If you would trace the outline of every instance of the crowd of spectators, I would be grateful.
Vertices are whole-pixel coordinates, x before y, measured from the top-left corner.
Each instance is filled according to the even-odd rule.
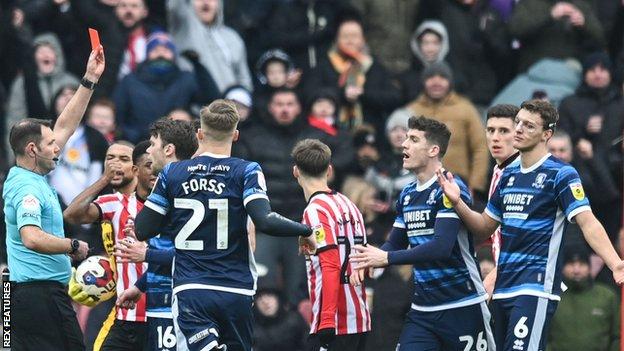
[[[306,203],[293,175],[289,151],[301,138],[319,138],[331,147],[334,168],[333,187],[349,196],[363,212],[371,244],[383,243],[394,219],[394,203],[401,189],[415,177],[402,169],[402,145],[409,115],[425,115],[445,122],[453,132],[444,166],[464,179],[480,207],[485,203],[492,161],[486,148],[483,118],[485,109],[497,103],[519,104],[529,98],[547,99],[560,107],[559,132],[550,147],[578,169],[593,209],[616,244],[622,223],[624,24],[624,1],[616,0],[56,0],[6,0],[0,4],[0,181],[13,160],[7,143],[10,127],[24,116],[55,120],[76,90],[90,49],[87,27],[98,29],[106,55],[106,68],[82,124],[68,142],[56,170],[48,178],[65,205],[102,174],[106,145],[117,139],[136,143],[148,138],[148,126],[161,117],[196,120],[200,107],[221,96],[235,102],[241,116],[240,137],[232,152],[236,156],[259,162],[264,171],[273,209],[292,219],[299,220]],[[306,326],[298,312],[307,317],[304,263],[295,242],[257,234],[256,255],[263,292],[256,301],[258,349],[278,349],[279,337],[305,334]],[[393,349],[387,336],[397,335],[411,296],[410,270],[396,267],[384,271],[369,285],[374,319],[370,350]],[[592,257],[591,277],[569,278],[582,281],[563,297],[576,294],[576,299],[588,299],[591,281],[606,276],[601,263]],[[65,232],[101,248],[97,227],[68,225]],[[552,345],[565,345],[566,327],[576,310],[564,307],[566,317],[555,319]],[[569,263],[589,263],[587,247],[580,239],[569,245]],[[600,290],[607,301],[612,296]],[[7,259],[3,250],[0,261]]]

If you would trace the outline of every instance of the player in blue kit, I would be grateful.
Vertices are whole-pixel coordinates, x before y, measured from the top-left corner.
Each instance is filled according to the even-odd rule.
[[[436,180],[436,170],[441,167],[441,160],[446,151],[451,133],[443,123],[423,117],[411,117],[408,122],[407,138],[403,145],[403,167],[415,173],[418,180],[406,186],[401,193],[396,205],[398,214],[387,242],[380,249],[370,246],[356,245],[357,254],[351,254],[351,260],[360,269],[398,264],[412,264],[414,268],[415,294],[400,337],[397,350],[495,350],[493,337],[490,325],[490,314],[486,305],[487,295],[481,279],[473,248],[472,240]],[[468,203],[472,202],[468,188],[462,181],[458,181],[462,199]],[[351,277],[352,283],[358,284],[362,276],[356,274]]]
[[[574,168],[549,154],[546,145],[554,131],[558,117],[557,109],[548,102],[532,100],[523,103],[516,117],[514,147],[520,151],[520,161],[505,168],[497,188],[493,194],[484,213],[473,212],[461,197],[460,188],[450,173],[437,172],[439,182],[457,212],[477,240],[486,240],[500,223],[502,234],[502,246],[497,268],[497,278],[494,289],[492,306],[495,323],[495,339],[498,347],[504,350],[525,351],[545,350],[548,324],[554,314],[561,291],[561,250],[564,240],[563,234],[567,225],[566,220],[578,222],[586,240],[613,272],[614,279],[620,285],[624,280],[624,264],[611,244],[604,229],[592,213],[577,172]]]
[[[249,215],[259,230],[279,236],[303,236],[303,244],[309,253],[314,252],[315,244],[310,227],[289,220],[271,211],[262,170],[257,163],[230,157],[232,142],[239,138],[236,128],[239,118],[234,104],[223,100],[216,100],[200,112],[202,132],[198,133],[199,141],[198,157],[168,164],[159,175],[154,189],[136,220],[136,235],[139,240],[144,240],[162,231],[174,233],[173,296],[172,307],[178,350],[246,350],[251,350],[252,334],[252,299],[256,289],[256,269],[247,234],[247,216]]]
[[[173,233],[162,231],[157,236],[150,239],[148,248],[143,242],[121,241],[116,244],[116,257],[123,262],[148,262],[147,271],[137,280],[136,284],[127,289],[117,297],[117,305],[123,308],[134,308],[144,291],[146,295],[147,336],[145,351],[176,351],[176,341],[171,308],[172,293],[171,280],[171,267],[175,250],[172,239]],[[138,144],[135,150],[143,143],[148,143],[147,152],[151,160],[151,170],[154,175],[159,174],[167,163],[188,159],[194,154],[198,146],[194,128],[189,122],[164,118],[153,123],[150,127],[150,140]],[[133,227],[129,226],[125,230],[127,235],[134,236]]]

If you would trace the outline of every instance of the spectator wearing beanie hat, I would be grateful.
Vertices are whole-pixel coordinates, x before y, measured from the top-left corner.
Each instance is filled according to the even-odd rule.
[[[451,132],[451,137],[446,155],[443,160],[446,169],[457,175],[461,176],[467,183],[470,189],[485,194],[486,190],[487,175],[489,166],[489,155],[486,145],[483,123],[474,105],[466,98],[456,93],[453,89],[453,72],[445,62],[437,62],[431,64],[423,70],[422,76],[423,92],[414,100],[406,105],[409,112],[416,116],[422,115],[445,123]]]
[[[621,177],[617,175],[617,169],[621,170],[621,151],[612,146],[621,135],[624,125],[622,118],[624,111],[624,101],[620,90],[613,81],[613,65],[607,54],[603,52],[596,52],[587,56],[583,61],[583,81],[575,93],[563,99],[559,107],[559,117],[558,127],[566,131],[571,137],[575,152],[574,162],[582,167],[589,167],[602,174],[600,182],[593,180],[598,185],[592,191],[591,187],[586,190],[594,212],[599,220],[605,227],[606,231],[612,235],[616,234],[622,222]],[[615,242],[615,237],[611,236],[612,242]]]
[[[154,32],[148,38],[146,46],[146,61],[140,64],[135,72],[128,74],[117,86],[114,92],[113,97],[115,103],[118,123],[125,139],[135,143],[149,138],[147,126],[157,119],[167,115],[171,111],[178,108],[188,109],[191,102],[204,102],[204,90],[200,88],[198,81],[193,73],[181,71],[176,63],[176,48],[166,32]]]
[[[223,97],[224,99],[233,101],[236,106],[240,119],[238,125],[238,130],[244,129],[248,127],[252,121],[250,120],[252,108],[253,106],[251,92],[244,87],[240,85],[236,85],[229,88],[225,91]]]
[[[589,253],[583,248],[567,247],[564,254],[563,279],[568,289],[562,293],[560,302],[552,320],[548,340],[548,346],[550,351],[579,350],[598,350],[611,351],[619,350],[620,329],[619,304],[618,298],[614,291],[602,284],[594,281],[591,275]]]

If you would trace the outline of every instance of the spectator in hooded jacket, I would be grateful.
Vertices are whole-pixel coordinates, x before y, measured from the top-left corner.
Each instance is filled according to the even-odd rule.
[[[204,89],[204,82],[199,80],[191,73],[180,70],[176,62],[176,48],[168,35],[163,32],[154,32],[148,39],[146,47],[146,61],[141,64],[136,71],[128,75],[120,82],[115,90],[114,98],[118,123],[127,140],[135,143],[150,138],[146,126],[177,108],[187,108],[193,101],[206,102],[211,93]]]
[[[301,70],[295,68],[294,63],[289,55],[281,49],[272,49],[263,53],[256,63],[256,68],[255,72],[258,84],[253,93],[256,116],[267,110],[268,102],[271,96],[275,90],[283,87],[292,88],[296,88],[300,81],[301,75]]]
[[[167,0],[168,21],[169,29],[175,43],[181,52],[188,50],[194,51],[199,57],[199,61],[208,71],[214,80],[221,94],[229,87],[235,85],[241,85],[249,90],[253,90],[251,76],[247,63],[246,47],[240,36],[232,29],[223,23],[223,0]]]
[[[602,52],[598,52],[588,55],[583,62],[583,82],[574,94],[564,99],[559,107],[559,127],[569,133],[575,150],[575,161],[582,168],[586,167],[601,175],[600,180],[594,179],[597,184],[595,188],[587,187],[586,193],[592,204],[592,209],[615,243],[615,236],[621,224],[621,197],[619,189],[622,179],[618,179],[612,174],[609,159],[613,144],[617,138],[621,138],[623,129],[624,101],[620,87],[614,84],[612,78],[612,64],[607,54]],[[584,184],[591,181],[583,179]]]
[[[448,34],[446,28],[442,22],[435,20],[427,20],[420,25],[413,34],[410,43],[412,53],[414,57],[410,69],[400,76],[405,101],[410,101],[416,98],[422,89],[421,80],[421,75],[424,68],[434,63],[444,61],[449,51],[449,45]]]
[[[470,189],[483,193],[487,190],[486,185],[489,166],[489,156],[483,131],[484,127],[480,117],[474,105],[466,98],[454,91],[452,70],[444,63],[431,64],[423,71],[422,78],[424,89],[418,98],[408,103],[407,108],[413,115],[418,116],[422,115],[433,118],[446,124],[451,132],[451,137],[447,153],[444,158],[445,168],[466,180]]]
[[[340,92],[340,109],[337,114],[337,126],[342,129],[351,130],[355,127],[365,122],[373,124],[379,133],[383,133],[384,122],[387,114],[401,103],[401,94],[399,89],[393,85],[386,70],[369,52],[361,23],[356,17],[345,17],[338,27],[334,44],[325,57],[321,59],[318,66],[306,78],[306,85],[305,90],[308,97],[312,96],[320,88],[334,88]]]

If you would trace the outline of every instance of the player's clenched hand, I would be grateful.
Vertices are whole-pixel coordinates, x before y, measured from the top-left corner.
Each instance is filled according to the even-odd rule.
[[[141,297],[142,292],[134,285],[129,288],[123,291],[118,297],[116,302],[116,306],[126,309],[134,309],[137,303]]]
[[[87,293],[82,290],[81,286],[77,282],[75,278],[76,270],[75,268],[72,268],[72,272],[68,288],[68,294],[72,300],[78,303],[89,307],[93,307],[100,302],[94,298],[89,296]]]
[[[444,173],[444,169],[441,168],[436,171],[438,182],[443,191],[446,196],[451,202],[453,205],[457,205],[460,199],[460,189],[458,185],[455,181],[453,176],[451,172]]]
[[[301,254],[310,255],[314,255],[316,252],[317,245],[314,234],[311,235],[307,237],[300,236],[298,241],[299,243],[299,253]]]
[[[620,262],[615,268],[613,272],[614,282],[615,280],[616,284],[620,285],[624,284],[624,261],[620,261]]]
[[[115,245],[115,256],[119,261],[123,263],[130,262],[136,263],[145,261],[147,247],[145,243],[128,238],[124,238]]]
[[[388,265],[388,253],[380,249],[370,245],[365,246],[361,245],[355,245],[354,249],[356,253],[352,253],[349,257],[350,261],[354,266],[355,269],[360,269],[380,267],[384,267]]]

